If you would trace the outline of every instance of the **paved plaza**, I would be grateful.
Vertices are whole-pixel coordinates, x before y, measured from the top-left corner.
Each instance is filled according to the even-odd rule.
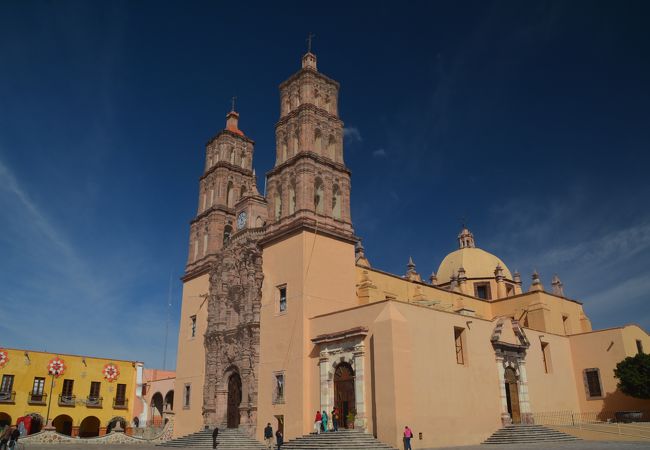
[[[567,443],[531,444],[495,445],[482,445],[458,447],[452,447],[438,448],[434,450],[513,450],[517,449],[546,450],[646,450],[650,449],[650,441],[642,442],[612,442],[590,441],[578,441]],[[103,450],[127,450],[150,449],[155,447],[148,445],[98,445],[76,444],[63,444],[59,445],[24,445],[25,450],[86,450],[90,449]],[[431,449],[424,449],[414,446],[413,450],[433,450]]]

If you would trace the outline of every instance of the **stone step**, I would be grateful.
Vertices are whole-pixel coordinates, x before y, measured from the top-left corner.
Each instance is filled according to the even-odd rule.
[[[371,435],[360,431],[350,430],[341,430],[337,432],[324,432],[320,434],[313,433],[290,440],[282,447],[287,450],[316,450],[320,449],[343,450],[394,450],[393,448],[379,441]]]
[[[573,441],[580,440],[574,436],[564,433],[539,425],[509,425],[497,431],[482,443],[485,444],[511,444],[538,443]]]
[[[238,429],[221,429],[217,438],[218,450],[266,450],[265,446]],[[195,433],[177,438],[158,445],[159,447],[176,448],[212,449],[213,442],[212,435],[212,430],[203,430]]]

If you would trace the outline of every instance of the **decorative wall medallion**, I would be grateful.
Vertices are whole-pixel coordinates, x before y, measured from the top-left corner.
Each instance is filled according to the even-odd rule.
[[[7,350],[3,349],[0,349],[0,368],[4,367],[8,362],[9,361],[8,354]]]
[[[119,375],[120,374],[119,369],[115,364],[110,363],[105,365],[102,371],[104,377],[108,382],[112,382],[118,379]]]
[[[52,375],[57,378],[65,373],[65,364],[63,360],[58,357],[54,357],[48,364],[48,374]]]

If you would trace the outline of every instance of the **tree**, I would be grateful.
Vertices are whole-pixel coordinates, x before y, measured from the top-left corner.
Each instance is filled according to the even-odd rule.
[[[635,398],[650,399],[650,354],[640,353],[633,357],[628,357],[618,363],[614,371],[615,376],[619,381],[617,385],[620,390],[624,393]]]

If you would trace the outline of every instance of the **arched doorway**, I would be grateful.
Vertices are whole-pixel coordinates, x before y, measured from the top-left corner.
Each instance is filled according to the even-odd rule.
[[[0,412],[0,426],[11,426],[12,424],[12,417],[7,414],[3,412]]]
[[[118,417],[114,417],[109,421],[106,432],[107,434],[111,432],[117,425],[118,421],[119,422],[122,429],[122,430],[126,430],[127,425],[126,421],[123,417],[117,416]]]
[[[513,424],[517,424],[521,423],[521,418],[519,400],[519,393],[517,375],[514,369],[510,367],[506,367],[504,375],[507,406],[508,412],[510,415]]]
[[[166,411],[173,411],[173,404],[174,392],[172,389],[170,392],[169,390],[165,396],[164,407],[165,412]]]
[[[348,414],[352,412],[356,413],[355,408],[356,402],[355,397],[354,372],[349,363],[340,363],[337,367],[334,376],[334,401],[339,413],[339,422],[342,427],[348,427]]]
[[[43,424],[43,418],[40,414],[36,413],[29,413],[31,414],[26,414],[31,417],[31,426],[29,432],[29,434],[33,434],[41,431]]]
[[[82,420],[79,430],[79,437],[94,437],[99,436],[99,430],[100,422],[98,418],[93,416],[88,416]]]
[[[164,404],[162,395],[160,392],[156,392],[151,399],[151,425],[155,427],[156,426],[162,426],[162,419]]]
[[[64,434],[70,436],[72,435],[72,427],[73,421],[71,417],[67,415],[59,415],[54,419],[52,423],[55,428],[57,433]]]
[[[238,428],[240,421],[240,415],[239,408],[242,398],[242,384],[241,379],[238,373],[233,373],[228,380],[228,389],[227,412],[227,424],[228,428]]]

